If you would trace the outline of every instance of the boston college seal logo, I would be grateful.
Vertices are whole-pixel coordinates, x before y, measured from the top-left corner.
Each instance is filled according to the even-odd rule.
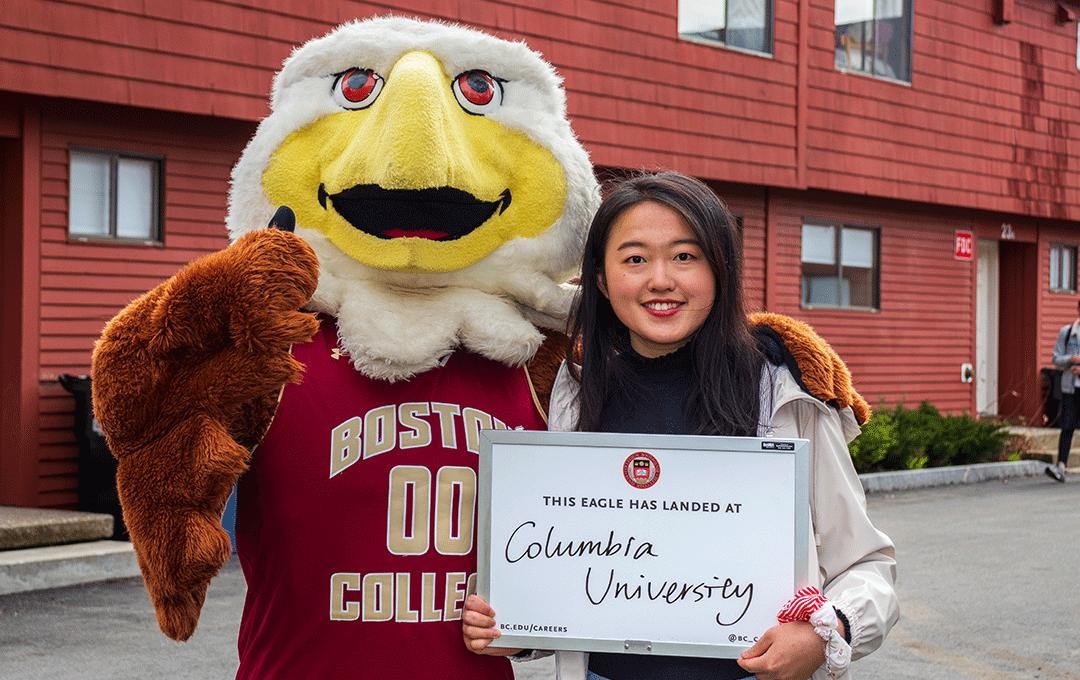
[[[644,451],[639,451],[630,455],[625,461],[623,467],[624,477],[629,484],[641,490],[652,486],[658,481],[660,474],[660,464],[654,456]]]

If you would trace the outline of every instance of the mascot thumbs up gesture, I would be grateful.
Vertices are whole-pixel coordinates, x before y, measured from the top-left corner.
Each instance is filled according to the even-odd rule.
[[[275,80],[271,109],[234,169],[228,223],[233,245],[191,264],[121,312],[107,327],[94,353],[96,412],[119,463],[118,485],[130,533],[162,631],[180,641],[193,634],[209,581],[230,555],[220,516],[230,489],[240,475],[237,539],[248,591],[239,637],[240,678],[420,678],[511,678],[507,660],[471,655],[460,642],[461,607],[475,570],[477,432],[490,428],[543,429],[542,390],[555,368],[537,325],[562,328],[572,294],[560,285],[575,269],[598,192],[588,158],[566,121],[564,92],[551,66],[525,46],[457,26],[391,17],[347,24],[295,50]]]

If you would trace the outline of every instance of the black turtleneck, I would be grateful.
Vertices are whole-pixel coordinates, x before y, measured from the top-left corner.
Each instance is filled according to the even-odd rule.
[[[689,434],[695,429],[688,420],[685,405],[688,396],[691,363],[689,344],[672,353],[657,358],[646,358],[634,351],[627,342],[612,359],[613,389],[602,409],[600,431],[657,434]]]
[[[655,358],[646,358],[636,352],[627,343],[621,343],[612,362],[615,388],[605,404],[601,414],[600,431],[611,432],[662,434],[693,434],[695,429],[685,407],[692,373],[692,363],[688,345],[670,354]],[[750,675],[733,660],[606,653],[591,653],[589,659],[589,670],[612,680],[736,680]]]

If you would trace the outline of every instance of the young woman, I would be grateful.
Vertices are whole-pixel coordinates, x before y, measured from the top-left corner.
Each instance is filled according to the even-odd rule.
[[[580,295],[572,317],[568,352],[580,347],[581,366],[563,363],[550,398],[549,428],[553,430],[754,436],[805,437],[811,440],[811,573],[816,573],[825,598],[818,596],[815,622],[797,620],[775,626],[737,660],[557,652],[559,680],[661,680],[734,680],[753,676],[760,680],[847,678],[846,661],[876,650],[899,615],[894,591],[895,563],[892,541],[872,525],[865,511],[864,497],[845,445],[860,432],[851,408],[837,409],[808,394],[784,363],[790,355],[774,334],[754,331],[744,311],[739,238],[733,218],[713,192],[701,182],[676,172],[637,176],[618,185],[602,203],[592,223],[583,258]],[[462,634],[473,652],[528,657],[527,653],[488,647],[498,635],[492,608],[475,594],[465,602]]]

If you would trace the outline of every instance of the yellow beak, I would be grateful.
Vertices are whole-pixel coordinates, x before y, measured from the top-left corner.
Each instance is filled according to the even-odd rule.
[[[512,238],[536,236],[551,226],[563,211],[566,198],[566,174],[552,153],[519,131],[507,127],[486,116],[470,114],[460,106],[451,87],[453,77],[431,53],[418,51],[404,53],[385,77],[385,85],[375,101],[363,110],[345,110],[325,117],[290,135],[274,153],[262,178],[265,192],[274,205],[289,205],[296,213],[299,226],[321,230],[340,250],[370,267],[393,270],[452,271],[475,263]]]

